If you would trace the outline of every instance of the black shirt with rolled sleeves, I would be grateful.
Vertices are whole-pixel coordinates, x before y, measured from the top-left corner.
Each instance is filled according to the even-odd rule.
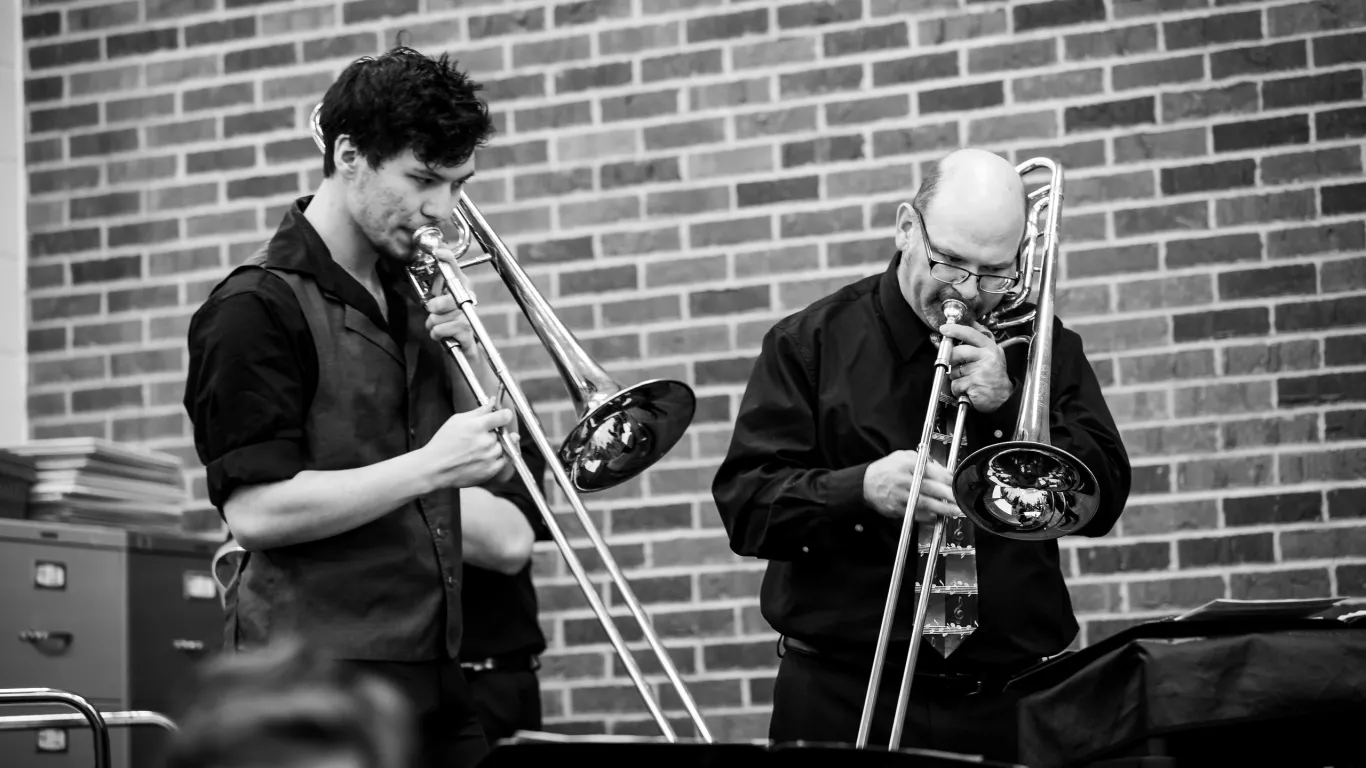
[[[818,646],[867,647],[877,640],[901,525],[875,512],[862,498],[866,466],[896,450],[916,450],[929,400],[937,349],[927,328],[904,299],[896,274],[898,256],[883,274],[861,279],[779,322],[767,333],[742,400],[730,448],[714,480],[713,493],[735,553],[770,561],[761,588],[761,613],[778,633]],[[1060,567],[1058,541],[1025,542],[978,532],[979,628],[946,660],[924,643],[920,666],[927,671],[955,672],[1020,667],[1065,650],[1079,630]],[[1106,534],[1120,515],[1130,489],[1130,463],[1078,335],[1055,320],[1050,416],[1052,443],[1082,460],[1096,475],[1102,495],[1098,514],[1079,535],[1094,537]],[[1019,385],[1005,405],[990,415],[968,410],[964,455],[983,446],[1012,439],[1020,402]],[[914,615],[915,557],[908,559],[892,640],[908,642]],[[1010,378],[1023,382],[1028,344],[1015,344],[1005,350]]]
[[[288,480],[304,470],[339,470],[366,466],[414,450],[427,442],[461,403],[448,353],[425,332],[426,313],[408,289],[401,271],[381,262],[387,313],[369,292],[332,260],[324,243],[303,214],[311,198],[305,196],[289,208],[275,234],[250,265],[236,269],[218,285],[193,318],[187,335],[190,357],[184,403],[194,425],[195,446],[206,468],[209,499],[219,510],[239,487]],[[406,663],[457,658],[462,638],[461,584],[462,562],[458,489],[443,489],[418,499],[353,530],[324,539],[249,554],[229,600],[227,645],[240,648],[267,642],[282,632],[296,632],[347,659]]]

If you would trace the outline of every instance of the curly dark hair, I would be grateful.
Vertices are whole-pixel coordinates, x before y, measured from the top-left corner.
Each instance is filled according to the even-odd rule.
[[[320,756],[355,756],[368,768],[411,768],[415,754],[416,727],[409,701],[387,681],[339,662],[293,637],[251,652],[222,654],[202,665],[184,692],[175,719],[179,728],[169,741],[164,768],[248,768],[270,764],[278,767],[312,765]]]
[[[363,57],[347,67],[327,91],[318,117],[325,144],[324,175],[329,178],[335,170],[333,154],[337,137],[345,134],[374,168],[410,148],[419,161],[431,167],[449,167],[465,164],[493,133],[493,123],[486,104],[476,95],[483,87],[456,68],[445,53],[434,59],[406,46],[398,46],[377,57]]]

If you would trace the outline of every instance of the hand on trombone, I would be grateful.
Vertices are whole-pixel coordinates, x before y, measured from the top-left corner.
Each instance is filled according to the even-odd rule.
[[[432,460],[435,486],[448,488],[477,486],[491,480],[505,481],[513,470],[495,431],[513,422],[513,412],[507,409],[495,409],[492,404],[487,403],[470,411],[456,414],[447,420],[421,451]],[[518,435],[514,432],[508,435],[515,448],[519,443]]]
[[[474,370],[481,386],[499,407],[504,407],[503,396],[505,389],[490,366],[478,345],[468,319],[446,287],[444,275],[438,275],[432,287],[432,297],[426,303],[427,314],[426,327],[431,337],[438,342],[450,339],[458,343]],[[473,287],[469,279],[458,265],[456,255],[450,249],[440,248],[434,252],[435,258],[448,264],[466,290],[473,296]]]
[[[863,488],[865,501],[879,513],[891,519],[899,520],[904,517],[912,483],[917,452],[913,450],[899,450],[870,464],[865,471]],[[932,459],[927,462],[915,511],[915,519],[919,522],[932,522],[935,515],[957,518],[961,513],[953,499],[952,478],[946,468],[940,463]]]
[[[990,413],[999,409],[1012,394],[1013,385],[1007,371],[1005,354],[989,331],[973,318],[970,324],[945,324],[939,327],[940,334],[958,341],[951,352],[950,385],[954,397],[966,394],[974,409],[983,413]]]

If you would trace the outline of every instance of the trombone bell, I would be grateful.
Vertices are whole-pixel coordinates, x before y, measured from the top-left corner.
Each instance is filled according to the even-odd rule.
[[[987,327],[1002,328],[1034,320],[1019,413],[1012,441],[983,447],[964,459],[956,468],[954,478],[955,498],[962,512],[977,526],[1001,537],[1022,540],[1056,539],[1076,532],[1092,520],[1100,502],[1099,486],[1093,473],[1082,461],[1051,444],[1049,421],[1056,272],[1064,173],[1059,165],[1045,158],[1036,158],[1016,166],[1021,177],[1039,168],[1050,172],[1050,182],[1028,197],[1039,200],[1031,209],[1031,217],[1048,212],[1042,229],[1029,222],[1030,232],[1043,237],[1043,253],[1036,259],[1034,236],[1029,237],[1023,290],[1008,303],[1009,308],[1020,307],[1033,289],[1037,305],[1023,318],[1007,320],[997,314]],[[1025,340],[1017,337],[1001,345]]]
[[[590,407],[563,441],[558,453],[574,484],[580,491],[589,492],[610,488],[628,480],[656,462],[676,444],[688,427],[695,411],[695,397],[691,388],[681,382],[657,379],[643,382],[621,390]]]
[[[1026,540],[1040,540],[1056,538],[1076,532],[1094,516],[1099,504],[1099,490],[1093,473],[1070,454],[1051,445],[1025,441],[1013,441],[994,445],[970,455],[958,468],[955,486],[956,501],[972,521],[989,532],[1007,538]]]

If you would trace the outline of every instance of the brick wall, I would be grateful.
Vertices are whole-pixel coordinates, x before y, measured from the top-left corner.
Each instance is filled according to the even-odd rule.
[[[915,188],[925,162],[968,142],[1020,160],[1045,153],[1068,168],[1060,313],[1083,337],[1136,464],[1133,500],[1113,537],[1066,543],[1065,563],[1087,642],[1135,621],[1216,599],[1366,593],[1366,414],[1366,261],[1363,66],[1366,55],[1366,6],[1354,1],[1058,0],[1033,4],[952,0],[844,0],[724,3],[720,0],[364,0],[348,1],[158,0],[30,2],[24,20],[30,204],[30,409],[33,436],[95,435],[174,450],[195,466],[181,405],[185,322],[210,285],[273,229],[281,206],[316,183],[321,165],[304,126],[309,110],[345,62],[392,44],[401,29],[423,50],[449,50],[487,82],[502,135],[484,154],[473,196],[592,353],[625,383],[656,375],[680,376],[697,387],[700,413],[684,444],[642,479],[587,501],[722,739],[763,734],[774,666],[773,637],[755,606],[762,565],[730,555],[707,490],[761,334],[774,320],[842,284],[883,268],[895,205]],[[555,551],[537,559],[553,652],[545,661],[549,721],[571,731],[654,732]],[[562,389],[530,332],[483,271],[481,308],[557,436],[568,415]],[[202,499],[198,466],[186,478]]]

